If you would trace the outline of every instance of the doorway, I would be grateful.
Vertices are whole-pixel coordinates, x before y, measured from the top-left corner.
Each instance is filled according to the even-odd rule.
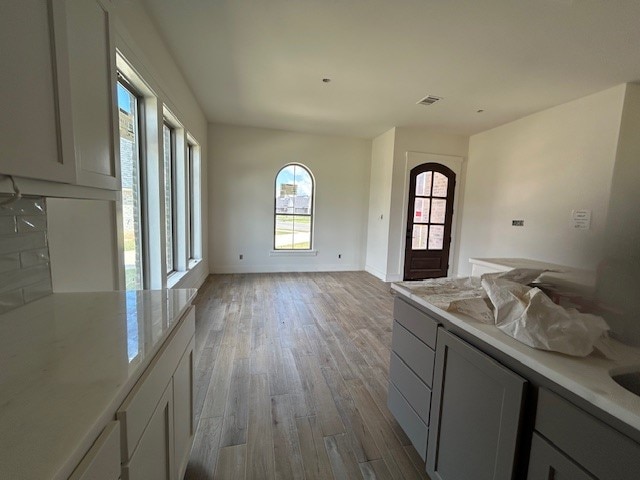
[[[429,162],[414,167],[410,172],[408,207],[405,246],[404,280],[412,280],[445,277],[448,273],[456,177],[454,171],[442,164]]]

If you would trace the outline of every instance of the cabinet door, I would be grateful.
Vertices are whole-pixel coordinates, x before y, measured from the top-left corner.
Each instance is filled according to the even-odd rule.
[[[194,406],[194,340],[193,337],[179,364],[173,376],[174,422],[175,455],[177,476],[175,478],[183,478],[186,469],[195,431]]]
[[[596,479],[587,473],[575,463],[562,453],[534,432],[532,440],[527,480],[593,480]]]
[[[68,183],[73,183],[75,179],[75,165],[73,157],[73,141],[69,103],[70,98],[66,49],[56,47],[66,43],[65,15],[63,0],[22,0],[0,2],[0,82],[0,146],[0,174],[5,174]]]
[[[427,471],[434,480],[504,480],[513,478],[524,388],[526,381],[478,350],[440,328],[437,340],[436,361],[427,457]]]
[[[74,140],[77,184],[115,190],[119,188],[119,149],[117,141],[116,77],[114,37],[109,3],[104,0],[65,0],[71,99],[71,110]]]
[[[148,423],[137,447],[128,463],[123,466],[123,480],[170,480],[175,478],[173,471],[174,467],[173,394],[172,382],[169,382],[151,418]]]

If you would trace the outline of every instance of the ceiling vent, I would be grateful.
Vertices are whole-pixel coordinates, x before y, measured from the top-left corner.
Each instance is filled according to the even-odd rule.
[[[428,95],[422,99],[417,102],[417,104],[422,105],[430,106],[442,99],[442,97],[432,96],[434,95]]]

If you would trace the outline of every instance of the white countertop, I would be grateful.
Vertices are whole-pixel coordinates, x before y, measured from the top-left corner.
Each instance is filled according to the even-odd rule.
[[[595,353],[583,358],[535,349],[523,344],[504,333],[494,326],[481,323],[468,316],[446,311],[430,303],[425,295],[420,295],[420,286],[424,282],[404,282],[404,285],[392,283],[391,288],[420,305],[428,312],[434,313],[452,324],[511,357],[527,367],[577,395],[593,405],[634,428],[640,432],[640,398],[620,386],[611,379],[609,372],[621,373],[640,370],[640,350],[625,345],[614,340],[610,340],[614,351],[615,360],[607,359]]]
[[[107,421],[114,419],[115,412],[196,295],[195,289],[173,290],[53,294],[0,316],[0,478],[16,480],[29,479],[66,479],[96,438]]]

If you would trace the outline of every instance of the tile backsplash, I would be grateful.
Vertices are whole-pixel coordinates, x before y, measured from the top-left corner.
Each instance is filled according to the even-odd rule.
[[[47,233],[46,201],[41,197],[24,197],[6,205],[0,205],[0,314],[52,293],[52,288]],[[9,198],[5,195],[0,195],[0,203]]]

